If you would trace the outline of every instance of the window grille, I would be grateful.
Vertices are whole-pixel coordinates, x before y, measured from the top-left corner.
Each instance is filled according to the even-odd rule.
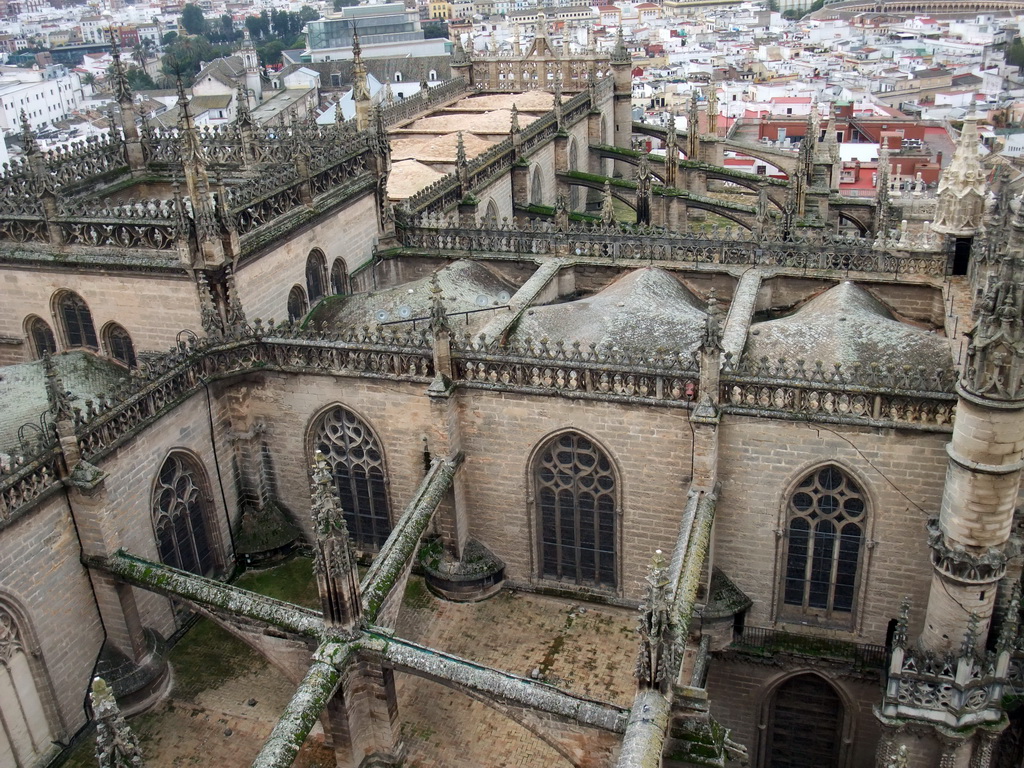
[[[32,347],[34,357],[40,359],[47,353],[52,354],[56,353],[57,349],[56,342],[54,335],[48,324],[40,318],[34,317],[29,320],[28,325],[28,333]]]
[[[323,253],[318,250],[314,250],[308,255],[306,269],[307,296],[310,305],[314,304],[325,295],[327,282],[326,275],[326,261]]]
[[[857,484],[836,466],[826,466],[806,476],[789,499],[787,514],[787,541],[784,578],[783,604],[799,609],[802,613],[827,618],[849,617],[853,611],[866,514],[866,498]]]
[[[379,549],[391,531],[390,515],[383,455],[379,445],[367,425],[357,415],[345,408],[337,405],[321,418],[314,433],[313,447],[324,455],[331,467],[350,534],[358,547],[365,549]]]
[[[131,368],[135,367],[137,363],[134,347],[130,335],[122,326],[115,324],[110,324],[105,331],[105,346],[108,354],[116,360]]]
[[[542,573],[544,577],[569,581],[577,584],[616,587],[616,483],[610,460],[592,441],[577,433],[566,433],[552,440],[539,455],[534,473],[539,521]]]
[[[208,577],[213,574],[217,565],[208,524],[210,503],[204,491],[200,473],[191,461],[182,455],[172,453],[161,467],[154,493],[153,512],[158,549],[161,562],[176,568]]]
[[[63,294],[58,301],[58,313],[63,326],[68,348],[86,348],[98,351],[99,346],[95,329],[90,311],[82,298],[76,294],[68,292]]]

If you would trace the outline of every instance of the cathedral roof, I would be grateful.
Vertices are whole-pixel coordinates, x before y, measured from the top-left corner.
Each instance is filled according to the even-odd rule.
[[[585,347],[594,343],[599,350],[617,350],[635,355],[658,356],[664,353],[692,353],[702,340],[706,315],[703,303],[667,271],[655,268],[643,268],[629,272],[595,295],[569,302],[532,308],[523,316],[510,339],[519,341],[532,340],[562,341],[567,344],[578,342]]]
[[[929,370],[951,369],[952,363],[948,341],[943,337],[900,321],[879,301],[862,287],[847,281],[826,290],[786,317],[752,324],[743,357],[749,362],[767,357],[770,361],[785,360],[821,361],[827,364],[873,364],[898,369],[904,366],[923,366]]]
[[[331,330],[340,332],[408,319],[424,319],[430,316],[432,299],[430,275],[392,288],[340,297],[329,297],[314,309],[308,320],[311,327],[318,327],[323,323]],[[446,310],[449,315],[505,305],[518,286],[476,261],[459,260],[447,265],[436,272]],[[481,324],[493,318],[492,312],[480,312],[475,315],[459,316],[452,326],[460,335],[475,328],[477,318]],[[421,321],[416,328],[424,327]]]
[[[25,424],[40,425],[40,416],[49,409],[46,388],[46,378],[43,361],[0,367],[0,401],[5,405],[0,411],[0,454],[19,454],[19,429]],[[72,393],[72,406],[85,410],[86,399],[96,399],[99,394],[110,392],[129,375],[124,367],[84,351],[73,351],[54,356],[53,360],[64,389]],[[38,436],[38,430],[27,428],[23,436],[31,440]]]

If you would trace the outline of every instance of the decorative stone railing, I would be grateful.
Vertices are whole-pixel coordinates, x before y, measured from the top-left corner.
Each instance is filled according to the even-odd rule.
[[[904,367],[892,369],[874,364],[826,365],[820,361],[743,360],[739,366],[731,366],[731,355],[726,353],[720,393],[721,402],[726,409],[738,413],[800,413],[821,420],[863,421],[874,423],[887,423],[950,431],[954,420],[956,403],[954,370]]]
[[[127,168],[127,157],[124,145],[119,137],[108,135],[102,138],[87,139],[83,142],[57,148],[45,154],[46,167],[56,188],[64,188],[79,182],[90,180],[111,172],[119,172]]]
[[[459,227],[451,217],[432,215],[400,228],[400,237],[404,247],[415,250],[437,250],[476,253],[594,257],[616,261],[667,261],[687,263],[774,267],[802,270],[826,270],[940,277],[946,273],[947,255],[873,250],[871,241],[814,230],[796,233],[788,240],[776,234],[759,235],[740,228],[674,231],[652,226],[571,222],[564,231],[558,230],[552,222],[534,219],[519,219],[476,228]],[[427,189],[433,197],[441,197],[444,178]],[[457,179],[452,184],[457,195]]]
[[[421,90],[409,97],[383,108],[381,112],[381,116],[386,127],[390,127],[414,118],[430,108],[460,96],[468,95],[470,91],[468,84],[462,76],[453,78],[438,86]]]

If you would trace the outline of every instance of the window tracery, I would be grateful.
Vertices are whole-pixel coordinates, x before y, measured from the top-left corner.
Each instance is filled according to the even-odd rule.
[[[585,436],[575,432],[567,432],[551,440],[537,456],[534,473],[541,557],[541,573],[543,577],[564,580],[579,584],[614,588],[617,584],[616,569],[616,481],[611,462],[601,449]]]
[[[111,323],[104,329],[104,343],[107,353],[116,360],[131,368],[137,366],[137,361],[133,343],[127,330],[115,323]]]
[[[327,278],[326,259],[321,251],[315,249],[308,254],[305,273],[307,293],[309,304],[313,305],[326,294]]]
[[[367,425],[354,412],[337,405],[321,417],[314,431],[313,449],[321,451],[330,465],[350,533],[357,546],[366,549],[380,549],[390,533],[391,527],[384,458],[379,444]]]
[[[209,527],[210,503],[204,491],[205,484],[199,471],[188,457],[176,453],[170,455],[161,467],[154,491],[153,516],[160,562],[199,575],[210,576],[216,571],[217,560]]]
[[[57,299],[57,313],[64,332],[64,337],[69,348],[85,348],[98,351],[99,347],[97,336],[91,313],[84,301],[79,295],[71,292],[65,292]]]
[[[804,477],[787,501],[786,549],[783,579],[783,611],[834,619],[850,618],[854,608],[860,561],[860,553],[864,542],[867,511],[866,497],[856,482],[838,467],[830,465],[818,469]]]
[[[40,359],[47,354],[53,354],[57,352],[56,339],[50,327],[45,321],[38,317],[30,317],[26,325],[28,334],[32,349],[34,359]]]
[[[305,315],[308,310],[308,305],[306,301],[306,296],[301,286],[296,285],[290,290],[287,303],[287,310],[289,321],[294,322],[300,321]]]

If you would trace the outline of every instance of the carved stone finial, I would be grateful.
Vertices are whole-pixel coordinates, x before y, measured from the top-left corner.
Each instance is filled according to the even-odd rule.
[[[143,768],[143,758],[138,739],[128,726],[120,711],[109,685],[101,677],[95,677],[92,683],[90,694],[91,704],[97,725],[96,736],[96,757],[100,768]]]
[[[1006,614],[1003,619],[997,642],[997,650],[1002,651],[1011,651],[1015,646],[1019,632],[1020,620],[1021,585],[1019,579],[1014,581],[1010,599],[1007,608]]]
[[[466,166],[468,162],[466,152],[463,133],[462,131],[458,131],[457,136],[457,147],[456,164],[461,167]]]
[[[123,106],[132,104],[133,100],[132,92],[120,54],[120,49],[114,27],[110,26],[109,31],[111,44],[112,66],[111,89],[114,96],[119,105]]]
[[[436,335],[442,332],[449,333],[451,331],[437,272],[432,274],[430,281],[431,301],[430,328],[432,332]]]
[[[23,151],[26,156],[31,156],[39,153],[39,147],[26,112],[23,108],[20,112],[21,134]]]
[[[311,511],[315,535],[313,570],[316,576],[326,624],[333,627],[350,630],[358,623],[361,613],[356,563],[343,512],[330,466],[322,453],[318,450],[314,457],[311,481]]]
[[[602,195],[601,216],[602,223],[606,225],[612,225],[615,221],[615,212],[610,180],[605,179]]]
[[[54,421],[59,422],[73,419],[73,411],[71,403],[72,395],[65,387],[59,375],[54,359],[47,350],[43,356],[46,392],[49,405],[49,410],[53,415]]]
[[[469,66],[472,62],[471,56],[464,46],[461,39],[461,35],[456,35],[451,61],[451,66],[460,67],[464,67]]]
[[[986,186],[986,173],[981,163],[979,152],[979,140],[976,117],[972,112],[964,121],[959,142],[949,166],[943,170],[939,178],[937,212],[932,227],[934,231],[956,237],[969,237],[975,235],[981,225],[985,210]]]
[[[621,26],[619,26],[617,33],[616,43],[610,56],[610,63],[614,65],[631,64],[631,55],[626,47]]]
[[[237,85],[236,94],[236,124],[240,127],[245,128],[253,126],[253,120],[251,111],[249,107],[248,97],[244,83],[240,80]]]
[[[510,133],[515,134],[519,133],[521,129],[519,121],[519,110],[514,102],[511,108],[511,120]]]
[[[635,179],[637,187],[635,204],[636,210],[636,220],[638,224],[650,224],[651,218],[652,186],[652,176],[648,156],[643,153],[638,164]]]
[[[894,648],[906,648],[908,637],[908,629],[911,600],[909,596],[904,596],[901,601],[896,625],[893,634],[892,643]]]
[[[722,337],[721,312],[718,305],[717,294],[715,289],[711,287],[708,297],[707,316],[704,329],[704,337],[702,341],[702,349],[710,351],[722,351]]]
[[[642,604],[638,625],[640,643],[635,670],[635,675],[641,688],[660,689],[666,684],[667,674],[672,668],[675,654],[672,632],[672,622],[668,597],[668,579],[666,563],[661,550],[656,550],[645,580],[647,584],[645,600]]]
[[[889,760],[885,768],[908,768],[908,751],[906,745],[900,745],[893,756]]]
[[[966,658],[974,656],[977,645],[979,626],[979,618],[976,612],[972,611],[969,617],[968,624],[961,646],[960,651],[961,656]]]

